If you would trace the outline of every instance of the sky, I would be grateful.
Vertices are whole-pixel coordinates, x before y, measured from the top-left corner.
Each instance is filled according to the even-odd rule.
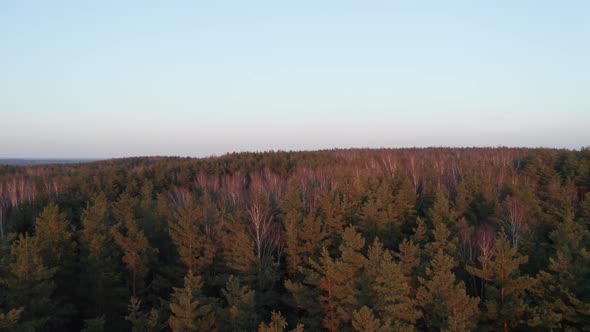
[[[183,1],[0,1],[0,158],[102,158],[149,155],[210,156],[236,151],[299,150],[358,147],[467,146],[519,146],[579,149],[590,144],[590,1]]]

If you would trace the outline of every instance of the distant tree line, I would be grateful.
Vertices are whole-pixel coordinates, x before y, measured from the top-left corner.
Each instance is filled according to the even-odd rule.
[[[590,150],[493,148],[430,148],[426,149],[362,149],[297,152],[238,153],[203,159],[164,157],[118,159],[81,164],[23,166],[0,166],[0,331],[488,331],[579,331],[590,328]]]

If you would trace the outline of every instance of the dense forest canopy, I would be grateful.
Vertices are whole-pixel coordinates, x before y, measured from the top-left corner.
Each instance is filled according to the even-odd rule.
[[[582,330],[590,326],[590,149],[578,150],[491,148],[430,148],[426,149],[362,149],[297,152],[238,153],[201,159],[168,157],[127,158],[79,164],[21,166],[0,166],[0,330],[15,331],[320,331],[511,331]]]

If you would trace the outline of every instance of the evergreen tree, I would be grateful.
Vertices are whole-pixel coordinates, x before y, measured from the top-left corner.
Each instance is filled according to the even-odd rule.
[[[11,331],[15,330],[18,322],[24,310],[22,307],[21,308],[9,310],[7,313],[1,313],[0,311],[0,331]]]
[[[203,285],[201,278],[195,275],[189,269],[189,273],[184,277],[184,288],[175,288],[172,297],[170,305],[171,315],[168,323],[173,332],[183,331],[185,332],[196,331],[210,331],[214,330],[215,322],[215,306],[207,301],[201,294],[201,289]]]
[[[50,268],[58,268],[60,277],[67,277],[63,274],[70,271],[63,271],[72,268],[76,246],[73,240],[73,235],[70,224],[66,219],[65,215],[59,212],[59,208],[54,202],[47,206],[36,220],[35,229],[35,235],[38,239],[39,248],[42,255],[44,264]]]
[[[303,204],[300,204],[301,208],[297,206],[290,206],[285,203],[286,206],[281,207],[285,211],[283,223],[285,230],[284,232],[285,236],[285,250],[288,267],[288,274],[292,276],[296,274],[300,265],[303,261],[301,253],[303,251],[299,237],[300,230],[299,229],[303,222],[303,213],[302,208]],[[290,204],[294,205],[300,202],[296,201]],[[295,195],[291,195],[286,198],[288,199]],[[287,199],[286,202],[290,202]]]
[[[291,307],[293,312],[296,313],[300,320],[306,328],[313,331],[321,329],[322,323],[324,317],[319,300],[321,293],[320,286],[321,276],[318,272],[311,269],[307,269],[301,268],[300,270],[303,277],[301,281],[289,279],[285,281],[285,287],[293,299],[287,303]]]
[[[343,330],[347,329],[343,325],[352,322],[352,313],[356,307],[359,295],[360,279],[360,275],[366,259],[359,251],[364,247],[365,242],[361,235],[352,227],[347,227],[342,235],[342,243],[339,247],[341,253],[341,257],[337,259],[333,259],[329,254],[326,248],[324,249],[318,263],[310,259],[310,264],[321,276],[319,287],[322,291],[320,298],[321,304],[325,317],[323,321],[323,326],[330,331]]]
[[[54,319],[54,325],[65,325],[75,314],[76,308],[73,303],[76,299],[77,288],[70,286],[78,280],[78,273],[76,270],[76,242],[74,242],[72,228],[64,213],[60,213],[58,206],[54,202],[45,207],[45,208],[36,220],[35,229],[35,235],[44,264],[50,269],[55,269],[55,275],[53,279],[56,287],[53,301],[57,309]],[[65,326],[60,326],[60,328],[65,328]]]
[[[241,219],[241,215],[236,213],[228,217],[225,223],[225,233],[221,240],[223,244],[223,254],[227,267],[237,272],[247,275],[253,272],[256,265],[255,245],[253,240]]]
[[[118,265],[119,256],[112,236],[109,232],[111,221],[109,217],[109,206],[105,194],[99,194],[89,203],[82,216],[82,228],[80,235],[81,262],[84,267],[80,292],[85,304],[85,317],[92,317],[103,316],[103,320],[111,320],[118,316],[125,308],[121,306],[123,299],[127,297],[126,291],[121,284],[121,277]]]
[[[398,220],[393,220],[392,209],[393,204],[392,189],[387,183],[380,182],[375,189],[370,191],[366,200],[363,205],[361,212],[360,228],[367,240],[372,241],[377,237],[383,237],[386,233],[389,234],[385,238],[394,240],[397,232],[399,236],[399,225],[393,223]]]
[[[366,270],[368,281],[372,289],[371,295],[372,298],[373,310],[384,323],[389,324],[397,328],[406,330],[416,322],[421,315],[420,311],[416,307],[415,299],[411,297],[410,279],[404,275],[400,264],[394,261],[393,255],[388,249],[383,249],[380,243],[377,240],[369,249]]]
[[[587,250],[590,239],[590,232],[582,224],[574,222],[571,210],[558,228],[550,236],[554,244],[555,250],[555,255],[549,258],[549,265],[547,271],[540,271],[537,276],[537,281],[531,288],[531,292],[538,306],[533,309],[533,318],[529,321],[529,325],[546,329],[563,330],[573,330],[577,328],[590,326],[590,254]]]
[[[456,222],[454,219],[451,209],[447,193],[443,190],[438,190],[433,207],[429,211],[430,220],[432,224],[431,232],[431,241],[426,244],[424,248],[426,249],[425,253],[427,256],[436,254],[440,250],[454,258],[457,256],[457,238],[452,234],[456,234]]]
[[[476,319],[478,312],[478,300],[467,295],[463,281],[457,281],[453,271],[457,264],[452,257],[444,253],[441,248],[434,256],[429,267],[427,268],[425,278],[419,277],[421,286],[417,291],[416,297],[417,301],[423,312],[423,320],[425,325],[430,329],[435,329],[445,331],[468,331],[476,326]]]
[[[420,265],[420,247],[413,242],[413,241],[406,238],[400,243],[399,248],[399,253],[395,254],[399,261],[401,271],[406,278],[406,281],[409,287],[411,294],[415,294],[415,290],[417,289],[418,285],[418,276],[417,269]]]
[[[468,267],[468,272],[486,281],[487,285],[486,292],[483,296],[486,309],[487,318],[495,329],[507,331],[513,326],[517,326],[523,322],[519,321],[526,311],[526,305],[524,301],[525,290],[531,287],[533,280],[526,276],[521,276],[519,270],[519,266],[527,262],[528,257],[520,255],[515,247],[512,246],[505,233],[501,233],[500,237],[496,240],[494,248],[491,256],[483,256],[478,259],[482,268]]]
[[[169,234],[177,248],[181,261],[190,272],[198,274],[202,273],[207,267],[211,265],[215,256],[215,248],[213,244],[202,231],[205,227],[205,218],[204,211],[201,210],[191,198],[184,201],[184,206],[179,207],[173,215],[173,219],[169,221]]]
[[[9,275],[5,281],[8,289],[6,301],[9,308],[23,308],[22,315],[14,330],[30,331],[47,329],[54,321],[54,316],[56,311],[55,305],[51,298],[55,288],[55,284],[52,279],[55,274],[55,268],[49,269],[44,265],[38,238],[25,235],[20,235],[17,240],[13,243],[11,251],[12,262],[9,267]]]
[[[269,324],[261,322],[258,330],[260,332],[284,332],[287,327],[287,323],[285,319],[280,312],[273,311],[271,315],[271,320]],[[291,332],[303,332],[303,325],[298,324],[295,329],[289,331]]]
[[[163,326],[162,327],[159,321],[159,314],[157,310],[152,308],[151,310],[147,311],[142,310],[141,307],[142,301],[132,296],[128,307],[129,313],[125,318],[131,324],[132,332],[156,332],[162,330]]]
[[[88,319],[84,321],[84,328],[80,331],[83,332],[104,332],[105,328],[105,318],[104,316],[100,316],[92,319]]]
[[[288,238],[292,237],[294,233],[296,236],[297,244],[293,246],[287,251],[289,264],[290,267],[298,271],[300,267],[309,268],[308,259],[310,257],[317,257],[320,253],[328,235],[322,221],[322,217],[317,215],[315,209],[313,212],[303,218],[302,222],[295,226],[297,231],[293,232],[289,232],[286,234]]]
[[[223,330],[240,332],[238,331],[251,331],[255,329],[259,321],[258,314],[256,311],[255,292],[246,286],[241,286],[239,279],[232,275],[229,278],[225,287],[222,292],[227,304],[225,308],[221,312],[220,317],[224,326]]]
[[[376,318],[372,311],[367,306],[363,306],[360,310],[354,310],[353,315],[352,325],[355,331],[362,332],[388,332],[394,330],[389,322],[382,323],[382,321],[378,318]],[[412,331],[401,328],[399,329],[395,329],[395,331]]]
[[[131,274],[131,288],[133,297],[137,297],[137,285],[138,281],[142,281],[148,270],[148,256],[152,250],[144,233],[137,223],[135,216],[134,207],[135,203],[129,196],[123,195],[114,205],[113,210],[117,224],[110,228],[110,232],[113,237],[116,244],[120,247],[123,252],[122,259]]]

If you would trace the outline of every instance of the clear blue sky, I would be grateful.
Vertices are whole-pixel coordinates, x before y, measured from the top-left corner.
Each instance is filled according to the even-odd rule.
[[[185,1],[6,1],[0,2],[0,157],[113,157],[143,155],[182,155],[201,156],[235,151],[281,149],[311,149],[339,147],[474,146],[538,146],[577,148],[590,144],[590,1]]]

